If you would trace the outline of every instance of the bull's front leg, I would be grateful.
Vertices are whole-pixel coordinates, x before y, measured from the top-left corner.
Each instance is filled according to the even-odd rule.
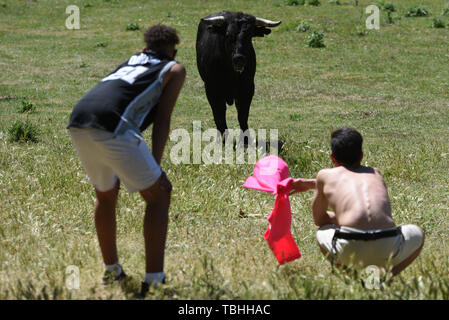
[[[226,114],[226,101],[225,97],[220,94],[220,91],[212,87],[206,85],[206,94],[207,98],[212,110],[215,124],[217,129],[220,133],[222,137],[223,137],[227,129]]]
[[[244,139],[244,143],[245,147],[248,146],[249,131],[246,135],[245,133],[248,129],[248,123],[249,113],[250,107],[254,93],[254,83],[249,83],[249,84],[239,87],[237,97],[235,101],[238,114],[238,119],[241,130],[245,134]]]

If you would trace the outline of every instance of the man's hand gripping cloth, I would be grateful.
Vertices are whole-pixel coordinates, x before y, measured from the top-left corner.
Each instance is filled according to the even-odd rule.
[[[293,179],[288,177],[289,172],[288,165],[280,158],[274,155],[270,155],[259,160],[255,166],[253,176],[248,177],[242,187],[270,192],[276,195],[275,204],[272,212],[267,218],[270,224],[265,232],[264,236],[277,259],[281,265],[301,257],[301,254],[291,234],[291,209],[289,199],[289,192],[291,191]]]

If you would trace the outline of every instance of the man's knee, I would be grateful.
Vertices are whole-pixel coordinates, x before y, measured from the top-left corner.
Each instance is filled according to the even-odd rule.
[[[96,189],[95,189],[97,204],[100,205],[115,205],[117,199],[120,186],[120,182],[118,179],[117,181],[113,188],[107,191],[103,192]]]
[[[420,227],[416,225],[411,224],[409,225],[402,226],[403,233],[405,237],[410,243],[415,245],[417,248],[416,252],[417,251],[421,250],[424,244],[425,239],[425,235],[424,230]]]
[[[421,227],[417,226],[420,231],[422,235],[422,240],[421,249],[424,244],[425,240],[425,235],[424,231]]]
[[[150,187],[144,190],[140,191],[140,193],[147,204],[148,205],[155,205],[169,203],[171,195],[172,187],[171,183],[164,172],[163,172],[157,181]]]

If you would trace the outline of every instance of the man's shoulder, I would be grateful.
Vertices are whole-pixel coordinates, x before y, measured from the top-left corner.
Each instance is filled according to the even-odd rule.
[[[325,177],[325,176],[337,174],[342,171],[341,168],[342,167],[336,167],[332,168],[326,168],[322,169],[317,173],[317,177],[320,176]]]
[[[186,70],[183,64],[179,63],[180,62],[174,61],[176,62],[170,69],[170,73],[180,75],[184,75],[186,74]]]
[[[335,167],[337,168],[325,168],[320,170],[317,174],[316,179],[322,181],[324,181],[330,177],[331,177],[339,173],[340,170],[339,167]]]

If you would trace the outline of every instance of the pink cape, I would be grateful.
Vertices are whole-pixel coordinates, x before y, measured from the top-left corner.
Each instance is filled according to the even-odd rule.
[[[254,170],[253,176],[248,177],[242,187],[270,192],[276,195],[275,204],[272,212],[267,218],[270,224],[265,232],[264,236],[278,261],[281,265],[301,257],[301,254],[291,233],[291,209],[289,199],[289,192],[291,191],[293,178],[288,177],[289,171],[288,166],[281,158],[271,155],[263,158],[258,161]]]

